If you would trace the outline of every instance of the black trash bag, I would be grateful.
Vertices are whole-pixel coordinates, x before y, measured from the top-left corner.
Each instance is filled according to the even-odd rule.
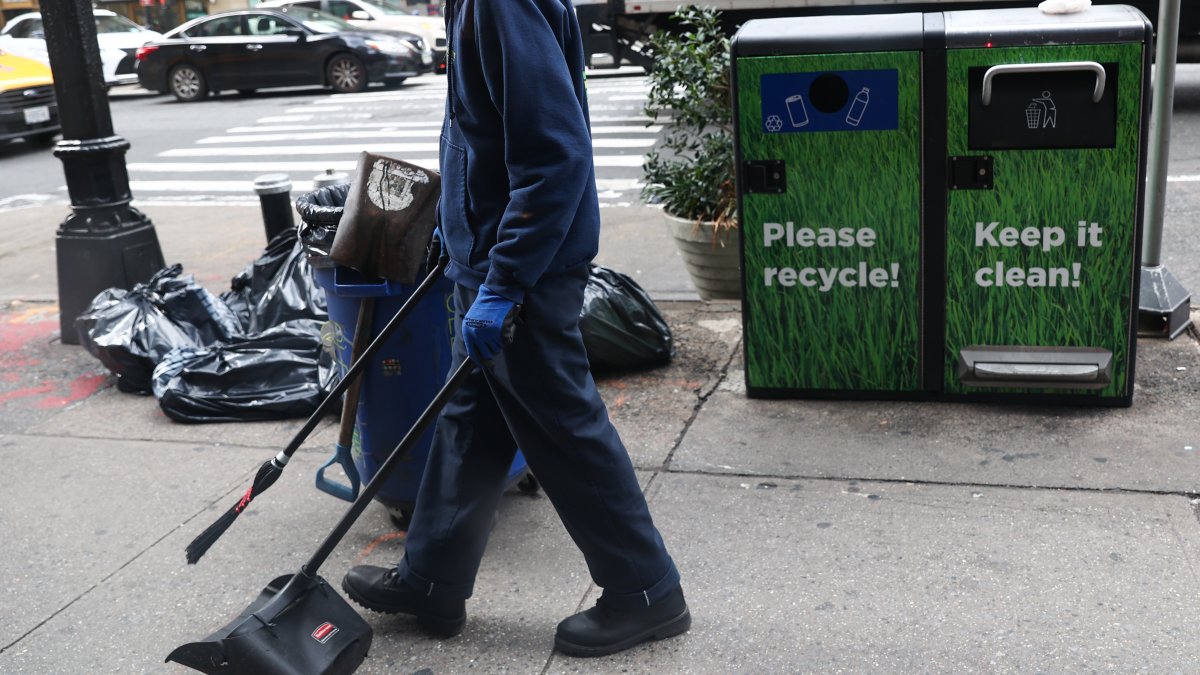
[[[262,255],[231,281],[231,291],[223,292],[220,297],[237,317],[245,334],[255,334],[285,322],[297,319],[315,319],[323,321],[328,318],[324,289],[316,283],[312,267],[308,263],[306,254],[295,229],[286,229],[277,234],[268,244]]]
[[[310,416],[315,411],[330,389],[334,370],[332,357],[322,347],[320,333],[322,322],[310,319],[297,319],[280,324],[258,334],[241,338],[226,344],[202,348],[180,348],[166,355],[153,374],[153,390],[163,412],[174,421],[196,423],[276,420]]]
[[[327,260],[338,226],[342,217],[347,196],[351,187],[348,182],[324,187],[309,193],[302,195],[295,200],[295,207],[301,218],[299,229],[299,238],[310,258],[310,262],[319,265],[333,263]]]
[[[150,377],[156,365],[168,352],[181,347],[199,347],[230,339],[241,332],[236,319],[222,301],[194,282],[191,276],[180,277],[182,266],[176,264],[158,271],[148,282],[135,285],[133,289],[110,288],[97,295],[86,311],[74,323],[81,344],[116,376],[119,390],[133,393],[151,393]]]
[[[592,265],[584,296],[580,319],[580,328],[590,363],[594,370],[620,370],[650,367],[668,363],[674,354],[673,340],[669,326],[647,293],[630,276],[598,265]]]

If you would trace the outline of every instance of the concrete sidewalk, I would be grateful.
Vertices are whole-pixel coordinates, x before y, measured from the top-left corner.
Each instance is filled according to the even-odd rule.
[[[1192,672],[1199,661],[1200,533],[1196,495],[1200,494],[1200,347],[1193,329],[1174,341],[1140,339],[1134,405],[1129,410],[960,404],[746,399],[742,379],[738,303],[699,303],[653,210],[606,208],[601,263],[631,274],[658,299],[676,334],[678,356],[663,369],[600,378],[601,390],[643,479],[655,517],[681,570],[695,625],[687,635],[597,660],[574,660],[552,651],[554,625],[594,601],[598,592],[545,496],[513,492],[504,502],[461,637],[442,642],[423,637],[410,620],[364,612],[377,634],[362,673]],[[243,493],[259,465],[283,447],[304,421],[189,426],[169,421],[153,399],[120,393],[95,358],[58,340],[53,234],[68,209],[54,204],[0,212],[0,542],[1,673],[191,673],[161,660],[176,645],[202,638],[232,618],[275,576],[296,571],[346,508],[312,487],[313,473],[331,452],[336,434],[332,418],[304,445],[278,483],[250,508],[197,566],[185,565],[183,547]],[[216,292],[254,259],[265,242],[257,206],[147,206],[167,259]],[[336,587],[347,567],[362,562],[390,564],[402,554],[403,539],[380,506],[371,505],[321,572]]]

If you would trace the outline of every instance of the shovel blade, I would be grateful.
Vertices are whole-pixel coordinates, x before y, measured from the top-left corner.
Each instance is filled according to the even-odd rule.
[[[256,599],[234,620],[202,641],[182,645],[171,652],[166,659],[205,673],[228,675],[340,675],[353,673],[365,658],[373,638],[373,630],[324,579],[297,574],[278,577],[268,584]]]

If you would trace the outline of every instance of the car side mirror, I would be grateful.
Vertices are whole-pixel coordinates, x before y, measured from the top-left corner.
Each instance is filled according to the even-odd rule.
[[[306,40],[307,33],[302,29],[298,27],[288,27],[283,30],[283,34],[290,36],[297,37],[302,41]]]
[[[354,10],[350,16],[351,19],[358,20],[369,21],[371,17],[366,11],[362,10]]]

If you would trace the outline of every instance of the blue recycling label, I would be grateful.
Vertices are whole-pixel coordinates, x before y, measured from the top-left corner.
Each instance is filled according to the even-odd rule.
[[[894,130],[898,128],[898,70],[828,71],[801,73],[767,74],[762,76],[760,85],[761,97],[762,128],[765,133],[785,133]]]

